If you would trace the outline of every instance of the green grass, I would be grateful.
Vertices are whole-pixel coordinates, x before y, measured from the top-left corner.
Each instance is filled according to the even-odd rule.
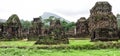
[[[0,41],[0,46],[36,46],[34,45],[35,41]],[[90,42],[90,40],[69,40],[70,43],[68,45],[81,45],[82,46],[83,45],[93,44],[93,42]],[[41,45],[37,45],[37,46],[41,46]],[[62,44],[61,45],[62,45]],[[42,46],[43,46],[43,45]]]
[[[71,43],[68,45],[75,45],[73,46],[80,45],[78,46],[87,45],[93,45],[95,43],[91,42],[89,41],[91,40],[70,40],[69,42]]]
[[[66,49],[61,50],[55,49],[25,49],[11,48],[1,49],[0,47],[0,56],[120,56],[120,50],[119,52],[120,49],[107,49],[93,50],[80,50]]]
[[[34,41],[0,41],[0,47],[6,47],[4,48],[9,47],[15,48],[13,47],[26,48],[33,48],[31,49],[37,48],[42,49],[40,48],[44,49],[48,48],[49,49],[100,49],[113,48],[120,48],[119,45],[120,47],[120,41],[118,42],[90,42],[90,40],[88,39],[84,40],[69,40],[70,43],[69,44],[65,44],[53,45],[37,45],[33,44],[36,42]]]
[[[0,41],[0,46],[15,46],[13,47],[20,46],[32,46],[33,45],[35,41]]]
[[[36,48],[36,47],[40,48],[38,47],[46,49],[47,48],[54,48],[52,49],[56,48],[54,49],[60,48],[58,49],[71,48],[76,48],[74,49],[79,48],[80,45],[81,48],[88,45],[88,46],[91,45],[95,45],[93,43],[88,40],[69,40],[70,43],[69,44],[65,44],[53,45],[37,45],[33,44],[36,42],[34,41],[0,41],[0,47],[14,47],[27,48]]]
[[[56,45],[34,45],[35,41],[0,41],[0,47],[5,46],[10,46],[13,48],[0,48],[0,56],[120,56],[120,50],[119,52],[120,48],[120,40],[116,45],[116,42],[111,42],[113,43],[109,42],[89,42],[91,41],[87,39],[85,40],[72,40],[74,39],[70,40],[69,39],[70,43],[65,45],[64,44]],[[23,49],[19,48],[15,48],[18,47],[27,47],[25,48],[21,48]],[[43,48],[38,48],[38,47],[42,47]],[[116,48],[117,47],[119,48]]]

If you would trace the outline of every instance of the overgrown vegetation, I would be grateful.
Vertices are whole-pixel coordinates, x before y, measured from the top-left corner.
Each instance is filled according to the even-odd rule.
[[[52,56],[104,56],[102,55],[107,56],[119,56],[120,54],[120,46],[119,48],[120,44],[120,41],[116,42],[117,41],[109,42],[89,42],[91,41],[87,39],[85,40],[76,40],[72,39],[71,41],[70,39],[70,44],[66,44],[54,45],[34,45],[35,41],[22,41],[24,40],[18,41],[0,41],[0,56],[9,56],[7,55],[12,56],[49,56],[47,55]]]
[[[74,50],[79,49],[109,49],[116,48],[114,49],[120,48],[119,45],[120,47],[120,41],[118,42],[115,41],[111,42],[91,42],[88,40],[70,40],[70,43],[69,44],[65,44],[53,45],[37,45],[33,44],[36,42],[34,41],[1,41],[0,43],[0,47],[3,48],[8,48],[6,47],[11,48],[22,48],[22,49],[26,48],[35,49],[33,48],[44,49],[76,49]]]
[[[28,29],[32,26],[31,21],[26,21],[28,20],[24,21],[26,20],[21,20],[21,22],[23,29]]]
[[[44,28],[48,28],[50,25],[50,21],[54,20],[58,20],[59,19],[61,23],[61,24],[66,32],[68,30],[75,27],[75,23],[73,22],[69,22],[66,20],[61,19],[63,18],[57,18],[53,16],[48,17],[50,18],[42,19],[42,23],[45,24],[43,26]],[[23,29],[29,29],[30,28],[32,24],[31,21],[27,21],[21,20],[21,22]]]
[[[69,40],[70,42],[69,44],[65,44],[53,45],[37,45],[33,44],[37,41],[22,41],[24,40],[16,41],[0,41],[0,56],[9,56],[7,55],[12,56],[49,56],[47,55],[52,56],[104,56],[102,55],[109,56],[119,56],[120,54],[119,55],[120,51],[119,52],[120,48],[120,41],[116,42],[117,41],[109,42],[90,42],[90,40],[89,39],[83,40],[77,40],[71,39],[73,40]],[[65,32],[66,31],[70,29],[75,27],[75,23],[73,22],[68,22],[64,20],[62,20],[61,23],[64,28],[65,28]],[[27,29],[31,27],[31,23],[32,22],[28,21],[21,20],[22,26],[25,29]],[[49,28],[49,24],[46,23],[48,23],[53,19],[50,19],[53,17],[51,17],[47,19],[45,19],[43,23],[46,24],[43,26],[47,28],[48,26]],[[58,19],[57,17],[56,19]]]

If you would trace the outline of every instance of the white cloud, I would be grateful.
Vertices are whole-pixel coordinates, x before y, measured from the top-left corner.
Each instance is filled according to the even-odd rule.
[[[77,21],[78,18],[79,20],[79,18],[84,16],[85,17],[87,18],[89,15],[89,10],[94,6],[95,2],[100,1],[98,0],[0,0],[0,18],[4,19],[8,19],[9,16],[16,13],[20,18],[21,19],[27,20],[31,20],[34,18],[32,17],[37,17],[41,15],[46,11],[49,11],[57,14],[64,17],[65,18],[70,21]],[[120,7],[119,9],[120,1],[118,0],[107,0],[113,7],[113,13],[115,14],[120,12]]]

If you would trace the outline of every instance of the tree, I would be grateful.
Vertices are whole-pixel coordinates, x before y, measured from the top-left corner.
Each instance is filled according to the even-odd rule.
[[[68,22],[64,20],[60,22],[62,23],[61,24],[66,32],[67,31],[70,29],[75,28],[75,23],[73,22]]]
[[[32,25],[30,21],[27,21],[21,20],[21,22],[23,29],[29,29],[31,26]]]
[[[50,26],[50,21],[55,20],[60,20],[61,24],[65,31],[68,31],[70,29],[75,28],[75,23],[73,22],[69,22],[65,20],[64,20],[61,18],[57,18],[53,16],[51,16],[47,19],[44,19],[43,24],[44,22],[44,27],[47,28]]]

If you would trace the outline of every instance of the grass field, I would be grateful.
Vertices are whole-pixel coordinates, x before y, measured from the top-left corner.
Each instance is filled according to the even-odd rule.
[[[0,46],[16,46],[14,47],[19,46],[36,46],[34,45],[35,41],[0,41]],[[89,41],[91,40],[69,40],[70,44],[69,42],[69,45],[76,45],[74,46],[78,45],[82,46],[83,45],[87,45],[92,44],[94,43]],[[38,46],[44,46],[42,45],[35,45]],[[63,45],[62,43],[61,45]]]
[[[90,42],[89,40],[70,40],[70,43],[65,45],[64,44],[56,45],[34,45],[35,41],[0,41],[0,56],[9,56],[7,55],[12,56],[120,56],[120,46],[119,44],[120,40],[116,45],[116,43],[117,42],[113,42],[112,41],[112,45],[111,42]],[[26,47],[24,48],[15,48],[17,47]],[[41,48],[42,47],[46,47],[45,48]],[[4,47],[6,48],[1,48]],[[36,48],[39,47],[40,47],[40,48]],[[115,43],[114,45],[113,43],[114,43]],[[116,48],[117,47],[119,48]]]
[[[120,49],[107,49],[93,50],[80,50],[66,49],[62,50],[52,49],[25,49],[11,48],[1,49],[0,47],[0,56],[120,56]]]

